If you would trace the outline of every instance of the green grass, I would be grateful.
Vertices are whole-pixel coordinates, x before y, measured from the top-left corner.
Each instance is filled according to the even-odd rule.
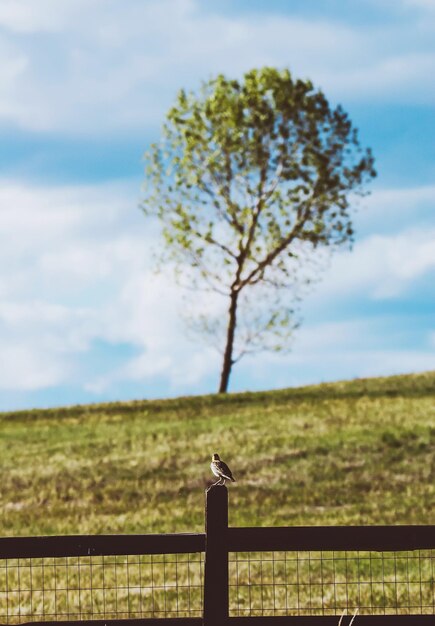
[[[424,374],[352,381],[269,392],[194,397],[157,401],[141,401],[0,414],[0,453],[2,472],[0,491],[0,535],[21,535],[134,532],[194,532],[203,530],[204,489],[212,478],[209,468],[210,455],[217,451],[230,466],[238,482],[230,486],[230,525],[245,525],[434,523],[435,372]]]
[[[209,464],[211,454],[218,451],[230,465],[239,482],[230,486],[230,525],[434,523],[435,372],[426,374],[354,381],[269,392],[120,403],[0,414],[0,456],[2,463],[0,535],[157,532],[190,532],[203,530],[204,488],[212,481]],[[13,624],[28,619],[104,618],[202,615],[202,557],[198,555],[145,555],[134,557],[75,557],[35,559],[10,559],[0,567],[0,621]],[[431,551],[397,553],[324,553],[259,553],[230,555],[230,606],[233,615],[280,614],[335,614],[358,607],[361,613],[433,612],[433,577]]]

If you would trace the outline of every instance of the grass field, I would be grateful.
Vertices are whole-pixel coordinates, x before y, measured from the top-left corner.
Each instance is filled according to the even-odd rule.
[[[2,469],[0,535],[22,535],[133,532],[193,532],[203,530],[204,489],[212,479],[208,464],[212,453],[217,452],[228,462],[238,481],[230,487],[230,525],[434,523],[435,373],[370,379],[267,392],[194,397],[157,401],[142,401],[0,414],[0,454]]]
[[[0,414],[0,457],[2,462],[0,535],[190,532],[203,530],[204,488],[213,480],[208,466],[212,452],[219,452],[232,468],[238,482],[230,486],[230,525],[245,525],[434,523],[435,373],[355,381],[270,392],[111,404]],[[201,615],[203,566],[201,554],[124,557],[79,557],[5,560],[0,562],[0,622],[13,624],[32,619],[77,619]],[[428,551],[396,553],[240,553],[230,556],[230,603],[232,615],[338,614],[359,608],[361,613],[432,613],[434,609],[433,555]]]

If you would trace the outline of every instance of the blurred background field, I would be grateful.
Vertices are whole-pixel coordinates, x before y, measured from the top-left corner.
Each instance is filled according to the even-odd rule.
[[[210,455],[217,451],[230,466],[238,482],[230,487],[230,525],[434,524],[435,373],[384,378],[360,380],[267,392],[194,397],[157,401],[139,401],[0,414],[0,454],[2,469],[0,535],[107,533],[199,532],[203,530],[204,490],[213,478],[209,469]]]

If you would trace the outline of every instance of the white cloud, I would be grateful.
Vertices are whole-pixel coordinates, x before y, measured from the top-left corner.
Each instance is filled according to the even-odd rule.
[[[416,223],[420,225],[425,223],[429,225],[433,223],[435,200],[435,185],[417,187],[388,189],[377,189],[361,203],[363,205],[355,216],[356,227],[358,232],[362,229],[369,229],[378,233],[386,231],[391,233],[408,228]]]
[[[408,7],[421,9],[430,13],[435,11],[435,0],[402,0],[405,7]]]
[[[25,55],[16,50],[16,47],[0,39],[0,55],[2,59],[2,63],[0,67],[1,88],[3,93],[14,84],[14,81],[25,71],[28,66],[28,60]]]
[[[328,297],[347,298],[357,295],[374,299],[388,299],[402,295],[413,289],[415,281],[434,275],[435,282],[435,226],[428,228],[410,228],[393,235],[370,235],[356,242],[352,251],[340,251],[334,256],[323,280],[309,297],[309,301],[314,303]]]
[[[1,36],[0,45],[9,49],[0,72],[9,78],[0,95],[0,119],[27,129],[95,134],[110,130],[144,129],[160,123],[177,90],[181,87],[197,87],[199,82],[218,72],[225,72],[236,76],[252,67],[267,64],[290,67],[296,75],[311,78],[333,98],[383,100],[398,102],[433,102],[435,98],[433,82],[427,79],[432,73],[435,62],[432,44],[422,44],[421,26],[410,24],[410,17],[377,28],[358,26],[336,21],[306,19],[283,15],[258,15],[253,11],[242,16],[221,13],[194,0],[150,0],[138,3],[133,0],[123,2],[94,0],[23,0],[19,2],[5,0],[0,6],[0,22],[5,29]]]
[[[154,239],[154,231],[136,208],[136,193],[128,183],[77,187],[22,187],[17,183],[2,181],[0,197],[0,265],[7,269],[0,276],[0,342],[2,346],[0,373],[3,389],[38,389],[72,382],[94,392],[101,392],[117,381],[149,379],[164,374],[171,388],[196,383],[209,373],[214,366],[213,355],[201,346],[194,347],[185,339],[179,315],[182,304],[181,294],[168,272],[156,276],[151,270],[150,249]],[[112,366],[103,374],[97,370],[93,373],[82,367],[93,356],[94,344],[99,341],[109,346],[130,345],[136,349],[137,355]],[[189,368],[186,368],[185,352],[189,352]]]
[[[52,352],[44,350],[42,345],[39,350],[31,346],[21,344],[7,345],[2,337],[2,345],[0,365],[0,388],[5,390],[32,391],[66,382],[70,373],[67,362]]]
[[[181,292],[174,284],[169,271],[157,276],[150,270],[150,245],[156,241],[154,230],[137,209],[136,181],[77,187],[22,186],[18,182],[3,180],[0,186],[0,265],[4,270],[0,277],[0,376],[2,390],[33,390],[61,385],[74,385],[100,395],[118,383],[164,380],[168,393],[186,393],[218,377],[220,356],[205,346],[188,341],[180,316],[184,306]],[[296,333],[293,353],[287,357],[259,356],[254,361],[247,359],[237,366],[234,380],[254,380],[258,386],[282,385],[327,377],[328,367],[318,368],[315,362],[327,363],[335,377],[397,372],[432,367],[431,342],[423,351],[385,348],[381,338],[394,332],[389,321],[362,319],[304,326]],[[325,304],[351,300],[356,294],[367,300],[405,294],[418,279],[435,274],[435,227],[407,228],[394,235],[368,235],[356,244],[354,252],[337,254],[327,275],[307,301],[307,306],[322,308]],[[100,344],[117,354],[118,346],[129,346],[133,349],[113,361],[92,366],[96,348]],[[198,293],[191,307],[216,311],[221,303]],[[400,192],[391,190],[384,193],[393,207]],[[412,198],[428,199],[425,191],[404,192]],[[298,370],[299,379],[292,379],[294,367]]]
[[[405,54],[397,53],[387,57],[374,60],[361,66],[347,68],[340,72],[321,71],[321,82],[337,96],[359,101],[368,99],[372,102],[383,102],[407,104],[426,104],[435,102],[435,87],[433,81],[427,79],[435,71],[435,53],[430,52],[410,53]]]
[[[102,3],[94,0],[54,0],[14,0],[3,0],[0,4],[0,25],[7,29],[17,33],[58,32],[63,30],[71,21],[74,16],[83,16],[86,6],[97,5]]]
[[[426,371],[435,369],[435,337],[428,337],[426,344],[416,348],[404,348],[399,341],[413,333],[409,328],[403,329],[396,317],[363,318],[338,322],[303,325],[297,332],[292,353],[283,356],[271,353],[242,361],[235,372],[235,381],[249,380],[251,386],[258,388],[276,388],[363,377],[385,376]],[[246,388],[240,382],[238,388]]]
[[[373,322],[370,320],[359,319],[336,322],[328,322],[307,326],[303,326],[297,332],[295,339],[294,347],[301,359],[305,358],[307,355],[333,351],[345,347],[360,348],[363,346],[367,347],[367,338],[376,335],[373,331]]]

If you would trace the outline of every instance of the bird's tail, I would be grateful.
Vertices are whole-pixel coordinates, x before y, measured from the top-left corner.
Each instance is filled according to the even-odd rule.
[[[231,477],[231,481],[233,482],[237,482],[236,481],[234,477]]]

